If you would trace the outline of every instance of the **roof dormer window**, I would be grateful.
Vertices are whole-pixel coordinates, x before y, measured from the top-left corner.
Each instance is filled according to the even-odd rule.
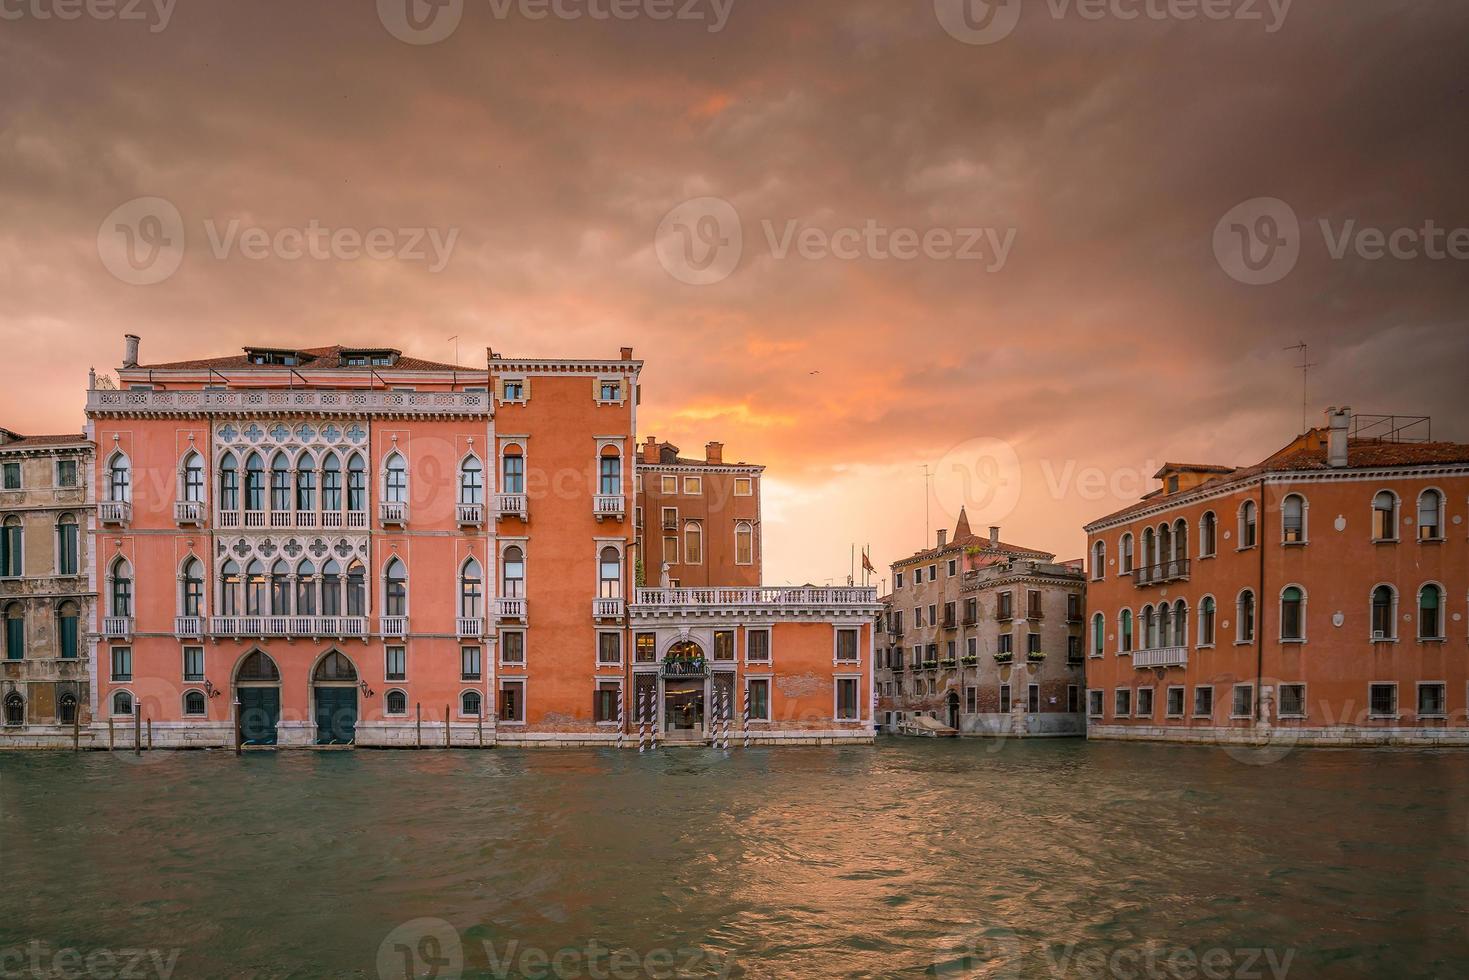
[[[298,366],[301,362],[300,354],[296,351],[278,349],[246,348],[247,358],[252,365],[279,366]]]
[[[352,349],[342,351],[340,355],[340,364],[344,367],[391,367],[395,366],[400,355],[399,351],[388,349]]]

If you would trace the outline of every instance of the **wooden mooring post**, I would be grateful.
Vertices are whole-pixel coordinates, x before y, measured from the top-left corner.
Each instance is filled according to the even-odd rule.
[[[415,702],[416,718],[416,748],[422,749],[422,718],[421,703]]]
[[[445,748],[451,748],[450,715],[450,707],[446,704],[444,708],[445,740]]]
[[[74,712],[73,723],[73,751],[79,751],[80,721],[80,704],[78,704]]]
[[[136,701],[133,706],[134,710],[134,750],[135,756],[140,756],[142,749],[141,739],[142,735],[141,723],[142,719]]]
[[[154,747],[152,719],[151,721],[151,716],[147,721],[147,741],[148,749],[152,751]]]

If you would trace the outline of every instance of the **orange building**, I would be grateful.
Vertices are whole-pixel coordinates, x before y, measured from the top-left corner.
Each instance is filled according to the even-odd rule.
[[[649,436],[642,446],[637,465],[637,532],[640,554],[644,556],[643,584],[661,584],[666,573],[671,586],[757,586],[762,582],[761,481],[765,467],[742,462],[725,463],[722,443],[708,442],[703,460],[680,457],[678,447]]]
[[[92,639],[95,739],[127,740],[146,717],[155,745],[605,744],[635,731],[633,679],[660,736],[706,740],[718,708],[738,717],[751,705],[750,735],[761,740],[871,739],[871,591],[635,590],[636,542],[627,503],[633,492],[639,363],[627,347],[613,360],[521,359],[490,352],[483,369],[422,361],[385,348],[248,348],[236,357],[140,365],[137,337],[129,337],[118,389],[88,392],[89,433],[96,446],[98,619]]]
[[[1408,440],[1401,419],[1353,416],[1344,409],[1329,412],[1326,428],[1310,430],[1259,464],[1243,468],[1169,463],[1157,474],[1162,486],[1137,504],[1088,524],[1090,566],[1088,593],[1087,664],[1089,735],[1095,738],[1244,741],[1266,738],[1325,744],[1469,744],[1465,607],[1469,576],[1464,507],[1469,497],[1469,445]]]

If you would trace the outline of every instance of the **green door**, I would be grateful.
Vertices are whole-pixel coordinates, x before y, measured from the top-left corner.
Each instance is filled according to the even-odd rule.
[[[353,687],[315,687],[317,744],[350,744],[355,736],[355,724],[357,716],[357,689]]]
[[[278,738],[276,729],[280,716],[280,689],[272,687],[241,687],[236,690],[239,703],[239,722],[241,743],[248,745],[275,745]]]

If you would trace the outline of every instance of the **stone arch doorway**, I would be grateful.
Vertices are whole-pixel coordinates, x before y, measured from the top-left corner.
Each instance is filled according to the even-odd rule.
[[[950,689],[946,697],[946,724],[957,731],[960,727],[960,702],[958,692]]]
[[[281,703],[280,673],[275,661],[263,651],[255,650],[245,656],[237,666],[234,679],[236,718],[239,740],[242,745],[277,745]]]
[[[358,676],[355,666],[347,656],[335,650],[327,652],[317,663],[312,674],[313,705],[316,728],[316,745],[349,745],[353,743],[358,712]]]
[[[684,639],[669,647],[662,665],[663,691],[663,727],[669,741],[702,741],[705,729],[705,708],[708,692],[709,666],[702,647],[692,639]]]

